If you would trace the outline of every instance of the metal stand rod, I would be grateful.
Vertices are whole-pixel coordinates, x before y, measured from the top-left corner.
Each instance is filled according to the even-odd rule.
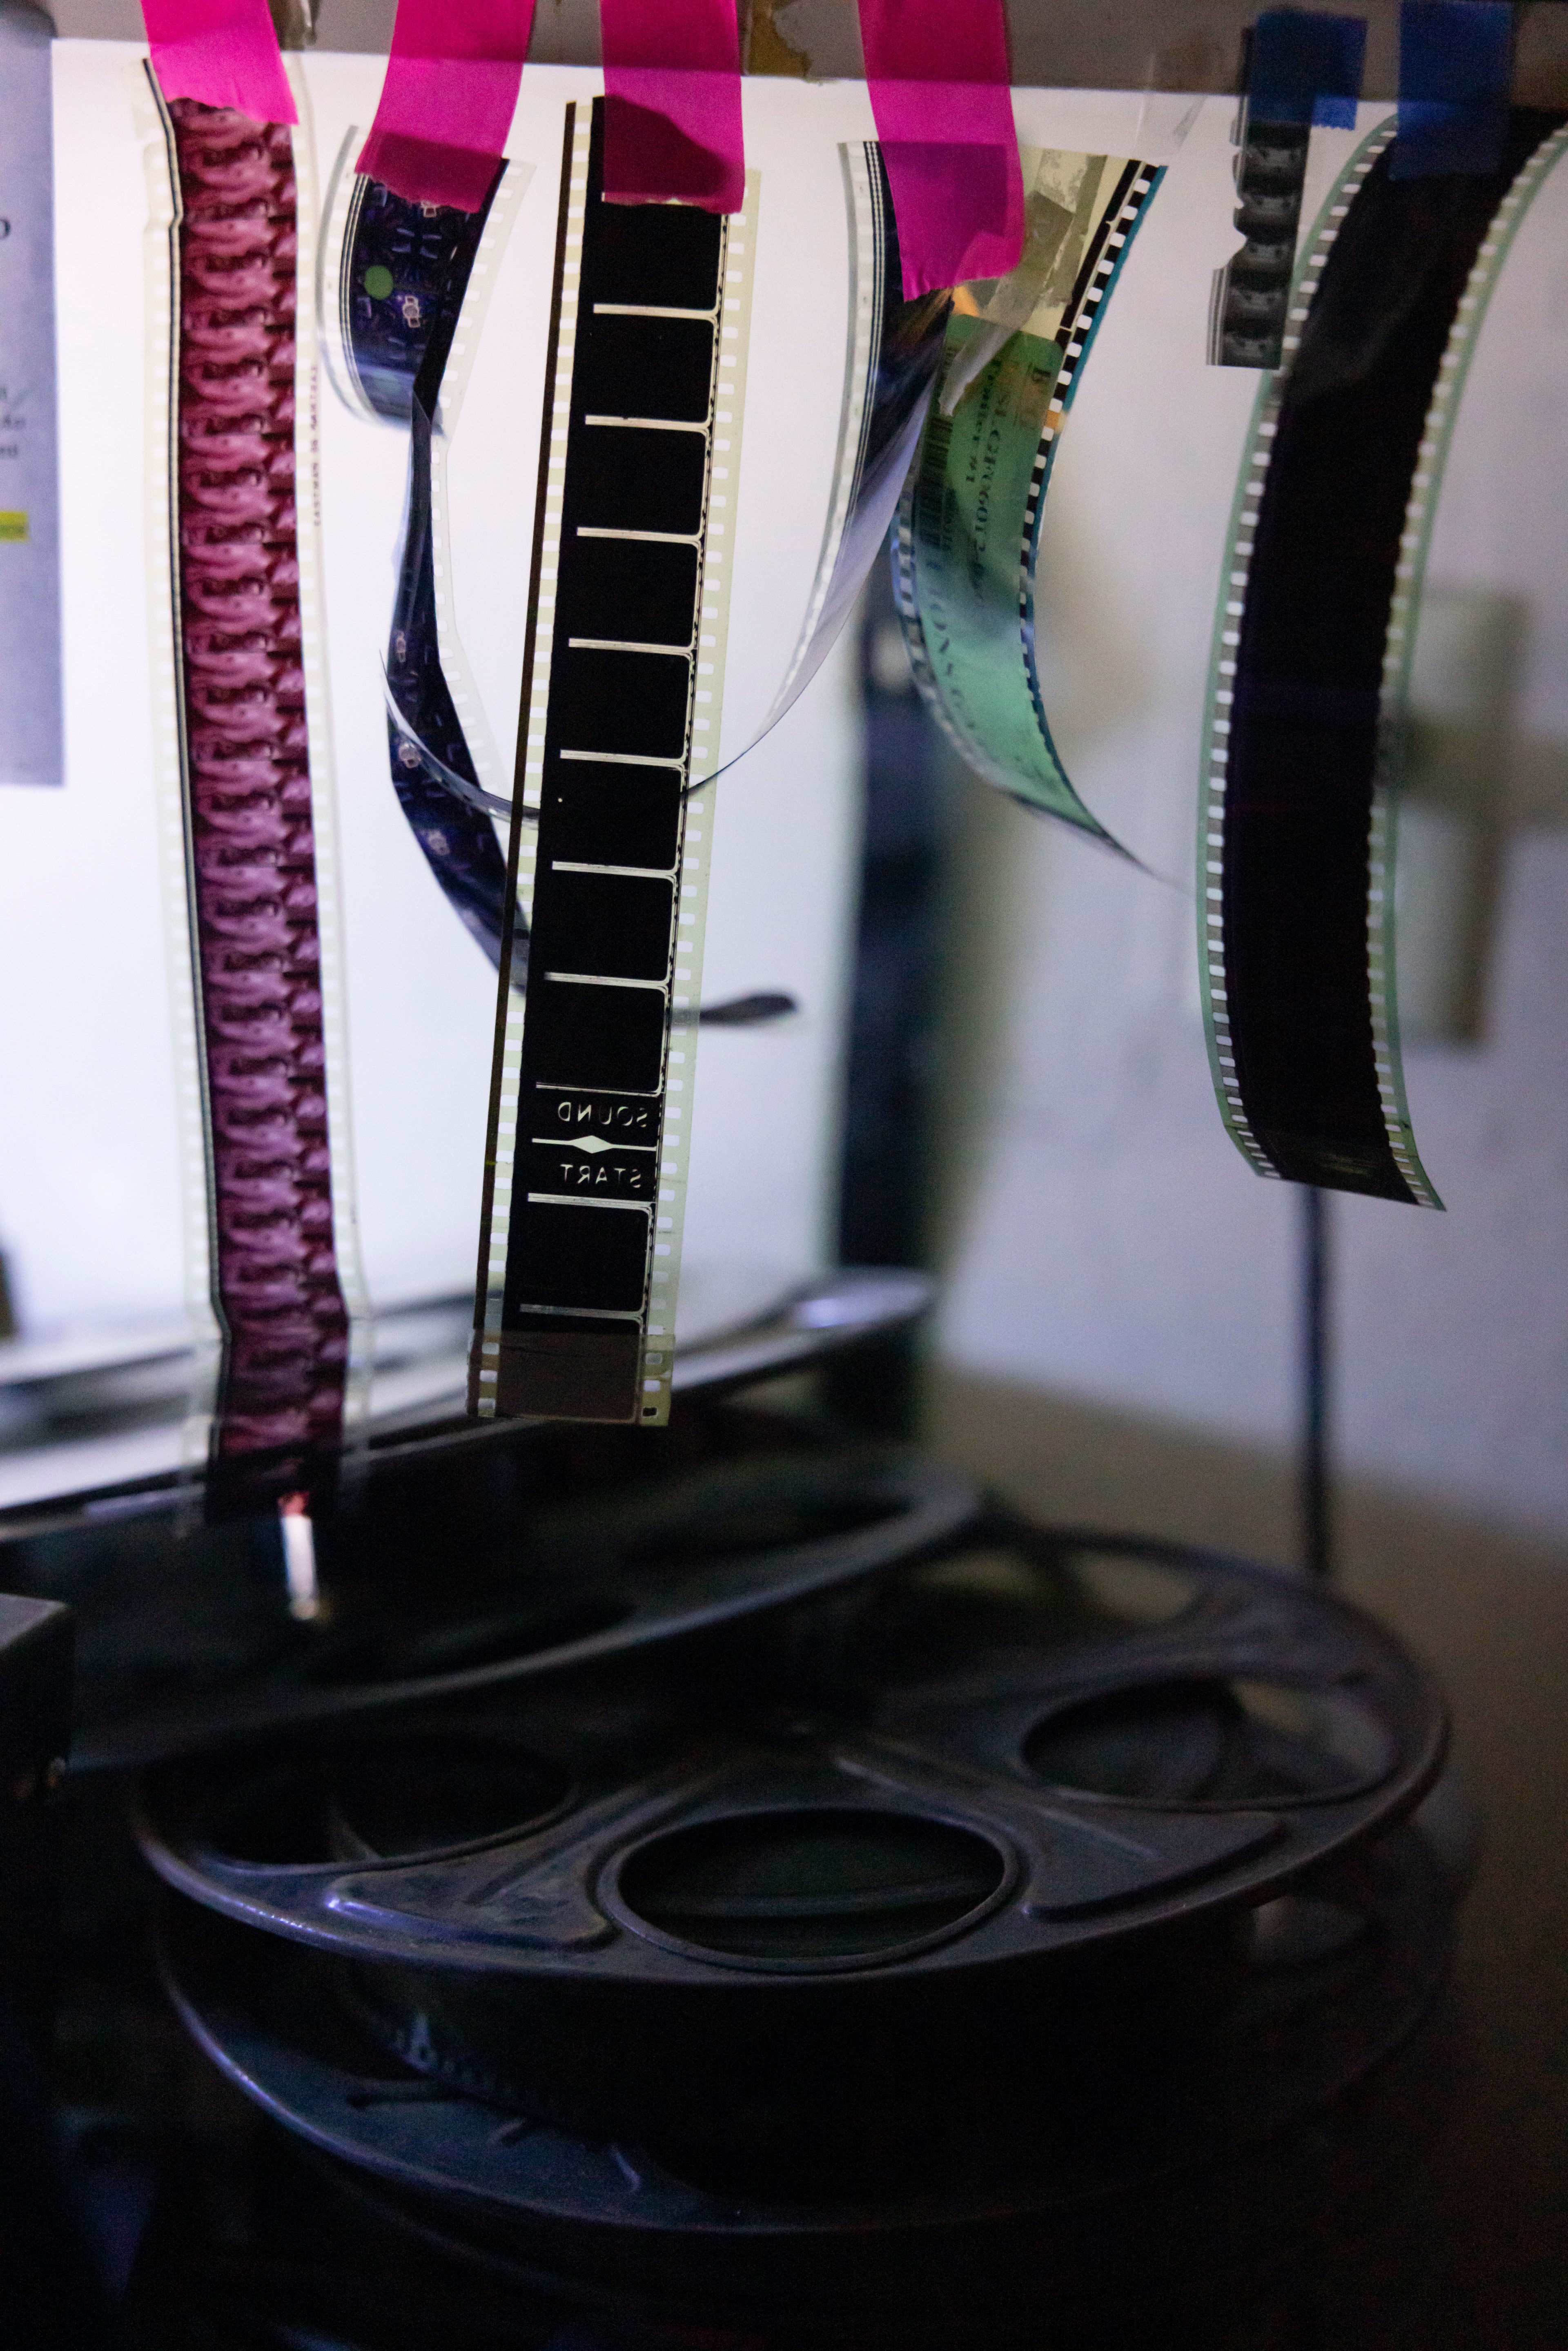
[[[1331,1259],[1328,1194],[1316,1186],[1301,1188],[1301,1410],[1298,1479],[1302,1564],[1309,1575],[1327,1581],[1333,1564],[1332,1474],[1330,1458],[1331,1301]]]

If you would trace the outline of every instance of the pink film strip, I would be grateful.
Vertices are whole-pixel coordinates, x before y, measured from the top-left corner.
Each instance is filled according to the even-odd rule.
[[[313,815],[301,644],[295,451],[296,182],[289,131],[183,98],[171,106],[183,219],[179,230],[177,559],[187,828],[207,1125],[214,1301],[227,1343],[214,1449],[221,1457],[282,1446],[331,1444],[341,1433],[350,1328],[334,1247]]]

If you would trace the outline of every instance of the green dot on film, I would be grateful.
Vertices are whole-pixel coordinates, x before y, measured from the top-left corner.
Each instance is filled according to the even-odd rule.
[[[394,281],[392,272],[383,266],[374,265],[365,270],[363,281],[364,291],[373,299],[383,299],[392,292]]]

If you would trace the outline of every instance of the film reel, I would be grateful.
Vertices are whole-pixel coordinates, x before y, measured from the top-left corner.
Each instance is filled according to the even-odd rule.
[[[1211,1555],[995,1522],[860,1601],[802,1613],[747,1687],[696,1706],[689,1690],[639,1716],[562,1693],[552,1713],[429,1716],[390,1738],[155,1773],[141,1796],[142,1847],[170,1886],[266,1938],[174,1922],[172,1975],[197,2032],[262,2101],[350,2160],[397,2172],[380,2094],[356,2105],[343,2084],[350,2044],[477,2101],[455,2171],[435,2163],[444,2192],[491,2199],[533,2160],[496,2154],[463,2186],[503,2106],[577,2143],[650,2151],[674,2202],[640,2206],[652,2226],[721,2227],[727,2199],[772,2205],[810,2199],[1035,2198],[1041,2176],[1092,2180],[1097,2161],[1170,2160],[1169,2135],[1241,2126],[1220,2054],[1244,2034],[1264,1905],[1334,1865],[1355,1876],[1354,1854],[1418,1801],[1442,1756],[1442,1708],[1423,1675],[1375,1625],[1315,1591]],[[316,2022],[308,2063],[294,2023],[246,2021],[220,1988],[248,1947]],[[1388,1940],[1365,1894],[1293,1913],[1366,1967]],[[1381,2052],[1412,2022],[1432,1978],[1406,1963],[1358,2021]],[[1271,2062],[1247,2088],[1254,2117],[1303,2094],[1299,2076]],[[1104,2104],[1144,2117],[1105,2149],[1091,2117]],[[517,2195],[570,2216],[539,2176]]]
[[[588,2339],[616,2351],[973,2351],[1040,2346],[1042,2308],[1057,2351],[1170,2351],[1176,2342],[1231,2351],[1299,2339],[1280,2319],[1320,2276],[1327,2215],[1364,2231],[1442,2105],[1441,2022],[1389,2062],[1431,2000],[1446,1951],[1450,1895],[1418,1834],[1406,1828],[1375,1844],[1367,1861],[1315,1881],[1321,1892],[1268,1907],[1227,2016],[1152,2083],[1098,2082],[1057,2116],[1056,2144],[1026,2176],[977,2193],[817,2195],[790,2202],[693,2189],[646,2149],[568,2134],[394,2068],[371,2038],[351,2033],[320,1961],[197,1913],[174,1924],[165,1977],[196,2040],[287,2134],[263,2143],[292,2191],[253,2246],[236,2249],[230,2212],[219,2245],[194,2252],[190,2227],[157,2281],[162,2342],[283,2346],[323,2335],[344,2351],[409,2351],[434,2335],[461,2351]],[[1345,2094],[1381,2065],[1375,2096]]]
[[[717,1638],[755,1615],[883,1568],[948,1539],[976,1510],[974,1491],[957,1475],[897,1449],[804,1444],[747,1416],[720,1416],[694,1465],[650,1484],[644,1467],[591,1444],[586,1461],[562,1465],[548,1429],[482,1457],[490,1474],[441,1479],[419,1464],[315,1522],[319,1576],[303,1616],[279,1556],[277,1519],[178,1532],[161,1520],[30,1547],[6,1566],[7,1584],[70,1599],[81,1611],[74,1770],[128,1768],[156,1759],[439,1699],[496,1692],[701,1635]],[[752,1458],[725,1458],[747,1436],[773,1445]]]

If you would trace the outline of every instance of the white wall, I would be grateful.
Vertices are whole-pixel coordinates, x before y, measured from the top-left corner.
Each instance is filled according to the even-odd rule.
[[[1208,109],[1141,231],[1085,377],[1051,489],[1046,548],[1056,641],[1053,710],[1069,765],[1092,805],[1183,886],[1166,886],[1007,808],[974,818],[969,890],[991,893],[988,951],[1001,958],[1010,1006],[964,1142],[974,1176],[961,1207],[941,1343],[956,1363],[1270,1443],[1289,1439],[1294,1408],[1296,1194],[1252,1176],[1225,1135],[1213,1103],[1197,1007],[1188,868],[1203,688],[1218,561],[1252,380],[1202,367],[1207,257],[1184,231],[1185,216],[1223,200],[1223,126]],[[1418,1139],[1447,1214],[1337,1198],[1339,1447],[1344,1464],[1518,1522],[1568,1527],[1568,831],[1555,829],[1568,756],[1568,175],[1561,169],[1526,223],[1496,294],[1466,395],[1433,548],[1433,580],[1513,592],[1526,601],[1531,628],[1521,709],[1530,818],[1511,831],[1498,919],[1488,1031],[1479,1046],[1411,1050],[1406,1072]]]

